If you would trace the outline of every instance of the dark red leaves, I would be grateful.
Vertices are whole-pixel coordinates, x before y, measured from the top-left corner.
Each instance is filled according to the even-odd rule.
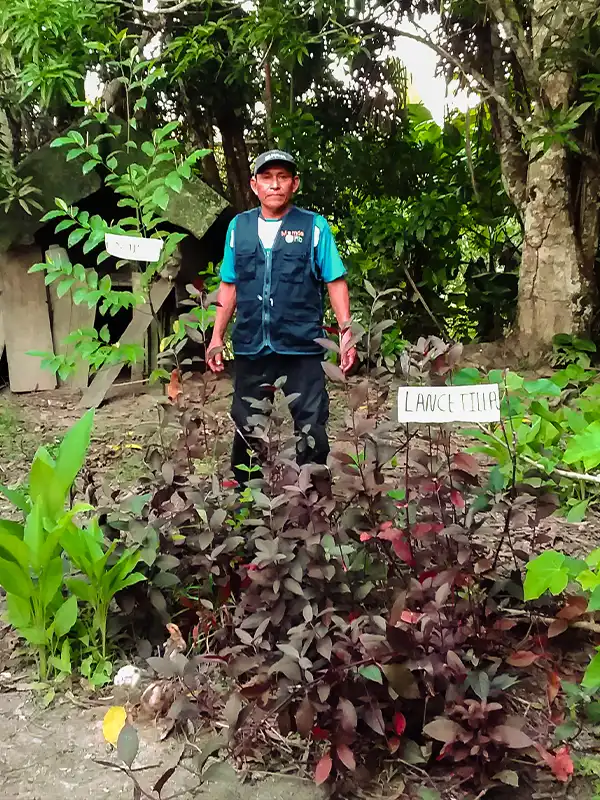
[[[318,786],[326,782],[330,775],[333,766],[331,756],[328,754],[324,754],[321,758],[318,763],[315,770],[315,784]]]
[[[521,651],[516,651],[505,660],[510,665],[516,667],[527,667],[531,665],[540,658],[540,655],[529,651],[519,650]]]
[[[415,561],[409,543],[406,541],[404,532],[396,528],[389,528],[378,532],[378,538],[383,540],[390,541],[396,555],[404,562],[411,566],[415,566]]]
[[[561,681],[560,676],[557,672],[553,671],[548,673],[548,680],[546,690],[549,705],[551,706],[554,702],[560,690],[560,685]]]
[[[344,744],[338,744],[336,747],[336,754],[338,758],[341,762],[348,770],[353,771],[356,769],[356,763],[354,755],[352,751],[348,745]]]
[[[495,741],[503,744],[512,749],[523,749],[532,746],[533,742],[528,735],[516,728],[509,725],[499,725],[490,731],[490,737]]]
[[[450,495],[450,501],[456,508],[460,510],[464,509],[466,504],[463,495],[457,490],[451,490]]]
[[[548,638],[553,638],[563,633],[567,630],[568,626],[568,621],[565,619],[561,619],[557,618],[553,620],[548,629]]]
[[[398,712],[399,713],[394,714],[393,721],[393,727],[395,732],[398,736],[402,736],[406,728],[406,719],[402,713]]]
[[[430,737],[438,741],[448,744],[457,740],[464,731],[462,727],[456,722],[443,717],[439,717],[423,727],[423,732]]]
[[[382,713],[380,707],[371,707],[366,710],[364,717],[366,723],[376,734],[385,735],[385,725]]]
[[[566,605],[556,614],[557,618],[567,620],[573,620],[583,615],[587,611],[588,601],[585,596],[573,596],[568,598]]]
[[[295,717],[296,721],[296,728],[299,734],[304,738],[308,737],[314,725],[314,709],[312,704],[308,698],[304,698],[297,709]]]
[[[357,714],[354,706],[347,698],[342,698],[338,701],[337,712],[341,727],[344,731],[351,732],[355,730],[357,725]]]
[[[330,733],[325,729],[316,725],[312,729],[311,733],[313,737],[316,741],[328,741],[330,738]]]
[[[471,455],[463,452],[455,454],[453,461],[453,468],[464,472],[472,477],[476,477],[480,471],[480,467],[476,459]]]

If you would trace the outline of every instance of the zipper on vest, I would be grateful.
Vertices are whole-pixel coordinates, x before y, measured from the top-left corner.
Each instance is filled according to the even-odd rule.
[[[271,275],[272,249],[264,250],[266,259],[265,266],[265,271],[263,287],[263,320],[264,332],[263,341],[266,337],[265,345],[271,348],[270,329],[270,305],[272,305],[272,300],[270,303],[271,285]]]

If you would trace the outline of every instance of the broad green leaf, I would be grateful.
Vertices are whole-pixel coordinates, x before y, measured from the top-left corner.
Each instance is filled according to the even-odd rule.
[[[92,587],[84,581],[80,579],[67,579],[66,584],[70,592],[83,601],[92,604],[94,600],[94,593]]]
[[[55,631],[59,637],[65,636],[74,626],[77,619],[77,598],[72,594],[60,607],[57,611],[54,619]]]
[[[89,446],[94,417],[94,410],[92,409],[83,415],[79,421],[65,434],[58,451],[55,467],[55,479],[60,492],[66,497],[77,475],[83,466]]]
[[[116,592],[122,591],[123,589],[148,579],[144,574],[138,572],[134,572],[119,582]]]
[[[588,612],[592,612],[600,610],[600,586],[594,589],[590,597],[587,609]]]
[[[577,575],[577,581],[585,591],[593,591],[600,586],[600,574],[593,572],[592,570],[586,569]]]
[[[582,462],[586,470],[595,469],[600,463],[600,419],[590,424],[585,430],[571,438],[563,456],[563,461],[567,464]]]
[[[28,546],[23,540],[22,536],[15,536],[10,533],[6,533],[0,529],[0,557],[4,558],[9,561],[17,563],[22,567],[24,571],[28,572],[30,564],[30,552]]]
[[[581,684],[584,688],[596,690],[600,687],[600,652],[597,653],[590,662],[582,679]]]
[[[77,228],[70,233],[68,240],[68,248],[72,247],[83,239],[89,232],[87,228]]]
[[[31,625],[32,617],[32,610],[30,600],[10,593],[6,595],[7,617],[8,621],[14,628],[19,629],[26,628]]]
[[[367,666],[360,667],[358,671],[361,676],[368,680],[382,684],[383,684],[383,678],[382,673],[379,667],[375,665],[369,665]]]
[[[43,571],[39,581],[39,585],[40,597],[45,607],[49,606],[59,590],[62,584],[63,578],[63,564],[61,556],[58,556],[51,560]]]
[[[27,546],[29,550],[29,556],[31,565],[34,571],[39,574],[44,566],[42,559],[42,550],[45,539],[45,532],[43,522],[42,504],[40,500],[36,500],[31,511],[28,515],[25,526],[24,533],[24,542]]]
[[[19,633],[31,644],[37,646],[43,646],[49,643],[49,636],[43,627],[36,626],[20,628]]]
[[[55,464],[46,447],[39,447],[35,455],[30,471],[29,482],[29,493],[33,504],[41,504],[45,513],[51,516],[56,515],[64,505],[65,497],[58,494],[55,478]]]
[[[524,381],[523,386],[524,389],[528,394],[538,396],[543,396],[560,397],[561,391],[559,387],[551,380],[543,378],[531,381]]]
[[[0,586],[8,593],[26,599],[32,595],[33,590],[33,586],[30,578],[16,562],[0,558]]]
[[[475,385],[481,383],[481,376],[479,372],[476,368],[470,368],[466,367],[466,368],[461,369],[451,375],[446,382],[450,385]]]
[[[165,178],[165,183],[167,187],[171,189],[177,193],[181,192],[183,186],[183,182],[177,172],[170,172]]]
[[[567,522],[572,523],[579,523],[585,518],[590,500],[588,498],[577,503],[570,508],[566,518]]]
[[[139,750],[139,741],[138,734],[135,728],[129,724],[125,724],[119,734],[117,742],[117,752],[120,759],[130,768]]]
[[[546,551],[531,561],[526,566],[527,573],[524,584],[524,600],[533,600],[539,598],[546,590],[555,595],[559,595],[566,587],[568,582],[568,572],[564,564],[565,558],[564,554],[553,551]]]
[[[164,211],[167,209],[169,201],[169,195],[167,189],[163,186],[159,186],[154,192],[152,196],[152,202]]]
[[[600,548],[596,548],[589,553],[584,562],[591,568],[596,568],[600,563]]]
[[[25,513],[29,512],[30,505],[27,497],[24,493],[0,484],[0,493],[4,495],[13,505]]]

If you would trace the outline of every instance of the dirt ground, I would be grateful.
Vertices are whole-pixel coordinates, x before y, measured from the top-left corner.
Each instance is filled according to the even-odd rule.
[[[94,759],[110,759],[110,753],[102,735],[101,724],[107,705],[87,709],[64,697],[45,710],[27,685],[28,675],[15,681],[14,672],[19,669],[0,657],[0,797],[4,800],[77,800],[106,797],[110,800],[134,796],[131,782],[122,773],[97,764]],[[124,488],[150,474],[143,458],[158,440],[158,405],[162,392],[159,388],[136,395],[121,392],[97,411],[88,467],[109,485]],[[0,483],[13,485],[24,478],[35,449],[42,443],[51,446],[80,417],[79,396],[62,389],[54,392],[15,396],[6,391],[0,394]],[[163,798],[179,795],[224,800],[315,800],[324,796],[309,779],[264,774],[259,782],[232,782],[230,774],[189,794],[184,791],[199,784],[196,777],[180,768],[164,789]],[[148,791],[165,769],[177,761],[183,744],[172,737],[160,743],[156,729],[151,724],[140,729],[141,747],[138,765],[148,768],[139,772],[140,783]],[[579,525],[568,525],[561,519],[545,520],[540,528],[550,536],[546,547],[558,547],[579,555],[600,544],[600,523],[595,517]],[[532,795],[531,790],[511,791],[512,800],[534,797],[590,800],[596,796],[586,780],[566,787],[551,783]],[[333,441],[345,413],[343,396],[333,393],[330,429]],[[226,383],[218,407],[223,429],[227,432],[230,385]],[[515,532],[515,543],[527,551],[530,544],[531,532]],[[6,515],[9,505],[0,499],[0,515]],[[390,796],[387,791],[377,791],[372,797]]]
[[[0,773],[2,780],[1,797],[6,800],[78,800],[132,798],[133,786],[128,777],[97,763],[94,759],[111,760],[110,746],[102,738],[102,720],[107,706],[84,710],[63,699],[49,709],[42,709],[33,702],[28,693],[10,692],[0,695]],[[215,800],[287,800],[292,796],[297,800],[321,800],[324,795],[308,780],[283,776],[266,776],[257,781],[244,783],[225,770],[222,777],[199,786],[199,780],[181,765],[165,787],[163,797],[177,795]],[[177,762],[182,750],[182,743],[173,738],[159,743],[156,730],[150,725],[143,727],[136,725],[140,738],[140,753],[134,765],[140,769],[136,776],[143,788],[149,792],[158,777]]]

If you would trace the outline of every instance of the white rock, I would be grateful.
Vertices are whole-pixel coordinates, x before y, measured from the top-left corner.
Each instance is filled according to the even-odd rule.
[[[131,688],[135,688],[140,684],[141,678],[141,672],[139,668],[133,665],[127,665],[120,668],[114,678],[114,686],[122,686]]]

